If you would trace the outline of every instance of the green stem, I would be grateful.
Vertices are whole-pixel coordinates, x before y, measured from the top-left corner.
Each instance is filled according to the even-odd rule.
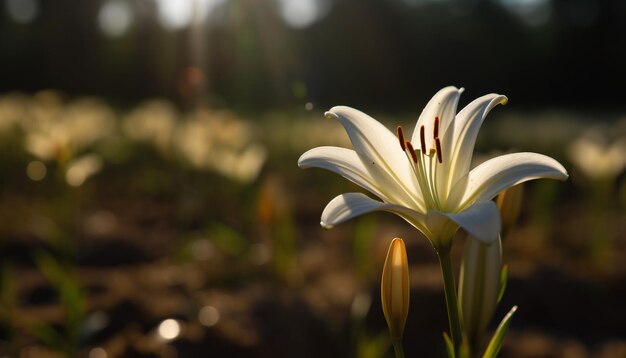
[[[445,248],[438,251],[438,255],[442,272],[443,281],[450,329],[450,333],[454,348],[455,357],[458,355],[462,340],[461,327],[458,308],[457,305],[457,299],[454,274],[450,253],[450,248]]]
[[[393,340],[392,344],[393,344],[394,349],[396,358],[403,358],[405,357],[403,347],[401,338],[397,340]]]

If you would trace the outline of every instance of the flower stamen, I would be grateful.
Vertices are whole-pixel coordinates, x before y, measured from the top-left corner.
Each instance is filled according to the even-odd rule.
[[[440,140],[438,135],[439,129],[439,124],[440,120],[438,116],[435,117],[434,125],[433,136],[435,143],[435,149],[437,156],[438,162],[442,164],[442,153]]]
[[[399,140],[400,146],[404,152],[405,151],[406,151],[405,139],[401,126],[398,126],[397,129],[397,135]]]
[[[421,149],[422,153],[426,154],[426,150],[425,133],[425,129],[423,125],[420,128],[420,135]]]
[[[441,145],[439,137],[435,137],[436,150],[437,158],[439,163],[442,163],[442,152]]]
[[[405,147],[409,150],[407,150],[411,156],[412,159],[415,164],[417,164],[418,160],[418,158],[414,149],[410,141],[406,141],[405,143]]]

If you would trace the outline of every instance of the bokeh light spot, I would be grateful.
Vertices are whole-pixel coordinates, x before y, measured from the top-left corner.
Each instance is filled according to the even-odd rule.
[[[66,181],[70,186],[77,187],[82,185],[85,181],[88,178],[99,171],[102,167],[103,163],[99,156],[92,154],[88,154],[77,159],[70,164],[68,169],[66,173]]]
[[[199,311],[198,318],[201,324],[205,326],[209,327],[213,326],[219,322],[220,316],[219,312],[214,306],[206,305]]]
[[[96,347],[96,348],[91,349],[88,356],[90,358],[107,358],[108,356],[106,350],[100,347]]]
[[[117,0],[109,0],[102,5],[98,14],[98,23],[101,30],[104,34],[110,37],[119,37],[126,33],[133,21],[133,14],[130,5],[127,1]]]
[[[191,245],[192,254],[194,258],[199,261],[206,261],[211,258],[214,254],[215,250],[214,246],[209,240],[203,239],[196,239]]]
[[[47,169],[44,163],[40,161],[36,160],[35,161],[31,161],[27,166],[27,170],[26,168],[27,175],[31,180],[35,181],[39,181],[44,179],[47,174]]]
[[[226,2],[226,0],[156,0],[158,8],[158,16],[160,24],[164,27],[170,30],[176,30],[184,28],[190,25],[195,20],[201,21],[205,20],[210,13],[218,6]]]
[[[89,215],[85,218],[84,227],[85,232],[91,235],[108,235],[112,233],[115,229],[117,224],[117,217],[111,212],[106,210],[102,210]]]
[[[551,0],[500,0],[503,6],[510,12],[517,16],[529,26],[535,27],[540,26],[549,21],[552,14],[552,5]]]
[[[170,340],[175,339],[180,333],[181,329],[180,325],[178,321],[174,319],[166,319],[159,325],[158,329],[158,333],[163,339]]]
[[[328,11],[329,5],[328,1],[320,0],[279,0],[279,8],[280,14],[284,22],[290,27],[298,29],[305,28],[311,25],[323,17]]]
[[[191,21],[193,13],[193,6],[194,8],[193,0],[178,0],[174,1],[168,0],[157,0],[159,20],[163,26],[169,29],[178,29],[183,28],[189,25]]]
[[[5,3],[7,12],[11,18],[15,21],[19,23],[26,24],[32,22],[37,16],[39,12],[39,5],[38,1],[34,0],[6,0]]]
[[[251,246],[249,252],[249,257],[251,262],[256,265],[261,265],[265,264],[270,261],[272,254],[270,247],[268,245],[261,243],[257,243],[252,245]]]

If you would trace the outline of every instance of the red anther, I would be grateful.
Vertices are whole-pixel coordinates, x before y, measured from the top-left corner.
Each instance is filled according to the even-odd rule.
[[[442,152],[441,147],[440,140],[437,136],[435,139],[437,158],[439,163],[442,163]]]
[[[405,143],[406,147],[411,156],[413,161],[417,164],[417,160],[418,160],[416,153],[410,141],[406,141]]]
[[[420,134],[421,150],[423,154],[426,154],[426,150],[425,133],[425,129],[423,125],[420,128]]]
[[[434,126],[434,138],[438,138],[439,126],[439,117],[437,116],[435,117]]]
[[[398,126],[397,129],[397,133],[400,145],[403,151],[406,151],[405,139],[401,126]]]

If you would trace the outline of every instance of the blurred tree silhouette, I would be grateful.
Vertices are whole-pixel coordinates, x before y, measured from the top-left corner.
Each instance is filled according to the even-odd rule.
[[[117,37],[108,37],[97,27],[101,8],[108,1],[92,2],[63,0],[53,2],[39,1],[39,13],[32,22],[25,24],[14,21],[4,5],[0,9],[1,92],[16,90],[33,91],[44,88],[60,88],[72,94],[100,94],[126,105],[147,97],[164,96],[186,103],[181,88],[188,66],[202,70],[202,92],[230,106],[252,109],[262,109],[310,102],[324,107],[338,103],[414,110],[416,99],[425,100],[436,89],[449,84],[467,87],[477,94],[495,90],[506,93],[519,105],[560,105],[619,106],[620,93],[617,89],[626,76],[626,3],[620,0],[438,0],[372,0],[310,1],[329,10],[308,26],[294,29],[281,19],[281,2],[276,0],[225,0],[200,22],[174,30],[159,25],[158,2],[150,0],[126,0],[133,15],[129,30]]]

